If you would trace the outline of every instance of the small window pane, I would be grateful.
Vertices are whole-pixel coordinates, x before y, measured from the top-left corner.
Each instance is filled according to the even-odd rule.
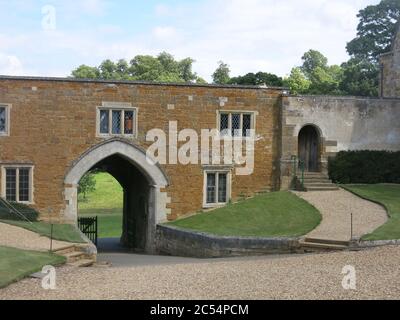
[[[19,201],[24,202],[29,202],[30,200],[30,169],[26,168],[21,168],[23,169],[19,169]]]
[[[227,174],[219,174],[218,189],[218,202],[221,203],[226,203],[227,201]]]
[[[243,137],[248,137],[250,136],[251,124],[251,115],[246,114],[244,115],[243,116]]]
[[[240,129],[241,115],[242,114],[232,114],[232,136],[236,137],[241,135]]]
[[[121,111],[112,111],[112,134],[121,134],[121,123],[122,125],[121,116]]]
[[[220,125],[220,131],[222,135],[229,135],[229,114],[221,114]]]
[[[125,117],[124,121],[125,129],[125,134],[132,134],[135,132],[133,131],[134,125],[133,123],[134,119],[134,112],[132,111],[125,111]]]
[[[0,132],[3,133],[6,131],[6,108],[4,107],[0,107]]]
[[[13,202],[17,201],[16,196],[16,169],[6,169],[6,199],[9,201],[13,201]]]
[[[216,174],[207,174],[207,203],[210,204],[216,203]]]
[[[101,110],[100,113],[100,133],[103,134],[109,134],[109,110]]]

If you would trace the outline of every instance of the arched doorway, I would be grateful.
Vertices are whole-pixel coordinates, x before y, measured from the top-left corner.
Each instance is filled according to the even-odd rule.
[[[100,170],[110,174],[123,186],[123,227],[121,240],[122,244],[132,249],[149,253],[155,253],[155,238],[156,224],[167,220],[167,196],[162,190],[168,186],[168,180],[162,169],[157,165],[150,164],[146,157],[144,150],[126,141],[119,139],[113,139],[100,144],[92,148],[82,155],[72,166],[65,179],[65,189],[64,194],[66,202],[66,208],[64,212],[64,218],[72,223],[76,223],[78,216],[78,185],[81,178],[88,172],[92,170]]]
[[[320,160],[319,162],[320,154],[320,136],[316,127],[311,125],[306,125],[308,126],[303,127],[300,132],[298,138],[298,142],[299,160],[304,163],[305,171],[310,172],[320,172]]]

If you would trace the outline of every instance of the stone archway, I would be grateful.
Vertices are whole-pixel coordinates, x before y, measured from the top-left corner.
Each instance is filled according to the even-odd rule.
[[[310,172],[318,172],[321,170],[320,165],[320,148],[321,150],[320,141],[320,135],[316,127],[312,125],[305,125],[300,131],[298,137],[298,154],[299,160],[303,162],[305,171]]]
[[[168,197],[164,190],[169,184],[167,176],[159,166],[151,164],[147,161],[146,154],[141,148],[121,139],[112,139],[95,146],[87,151],[73,163],[65,178],[64,196],[66,207],[63,213],[64,220],[75,224],[78,216],[78,185],[81,178],[90,170],[101,167],[113,175],[124,187],[124,227],[122,241],[128,243],[132,242],[139,249],[149,253],[155,253],[155,239],[156,225],[167,220],[167,210]],[[142,236],[133,241],[129,238],[134,231]],[[133,219],[131,215],[135,215],[133,228],[129,228],[129,222]]]

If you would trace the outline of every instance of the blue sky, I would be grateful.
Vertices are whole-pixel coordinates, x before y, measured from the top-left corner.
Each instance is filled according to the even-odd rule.
[[[293,66],[301,64],[301,55],[310,48],[319,50],[329,58],[330,63],[340,63],[348,59],[345,48],[346,43],[355,37],[358,20],[356,15],[359,10],[370,4],[377,4],[379,0],[216,0],[149,0],[145,1],[125,0],[0,0],[0,74],[17,75],[68,76],[73,69],[81,64],[96,65],[108,58],[116,60],[120,58],[130,59],[139,54],[155,55],[162,51],[171,52],[178,60],[190,56],[196,60],[194,68],[198,74],[208,80],[220,59],[229,64],[233,75],[259,71],[273,72],[281,76],[287,75]]]

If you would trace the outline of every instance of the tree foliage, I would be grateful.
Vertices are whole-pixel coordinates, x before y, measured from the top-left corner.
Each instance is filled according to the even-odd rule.
[[[274,74],[263,72],[259,72],[257,73],[249,73],[243,76],[234,77],[230,79],[229,84],[242,85],[263,85],[280,87],[283,86],[283,79]]]
[[[86,199],[89,192],[91,192],[95,191],[96,187],[96,182],[95,177],[93,172],[89,172],[83,176],[79,183],[78,192],[81,196],[82,195],[84,199]]]
[[[123,80],[138,81],[173,82],[181,83],[182,82],[192,82],[205,83],[204,79],[200,78],[193,70],[193,66],[194,60],[190,58],[186,58],[182,60],[178,61],[170,54],[163,52],[156,57],[148,55],[139,55],[133,58],[129,63],[124,59],[114,62],[108,59],[104,61],[97,67],[92,67],[83,65],[72,71],[72,76],[76,78],[96,79],[107,80]]]
[[[357,29],[357,37],[347,44],[347,51],[352,57],[361,60],[365,60],[375,64],[379,62],[379,56],[384,53],[390,51],[391,44],[397,30],[397,24],[400,18],[400,0],[382,0],[378,5],[371,5],[360,11],[358,15],[360,22]]]
[[[213,83],[218,84],[228,84],[230,80],[230,69],[229,65],[223,62],[224,61],[219,61],[218,63],[218,67],[215,71],[212,76],[213,80]]]

